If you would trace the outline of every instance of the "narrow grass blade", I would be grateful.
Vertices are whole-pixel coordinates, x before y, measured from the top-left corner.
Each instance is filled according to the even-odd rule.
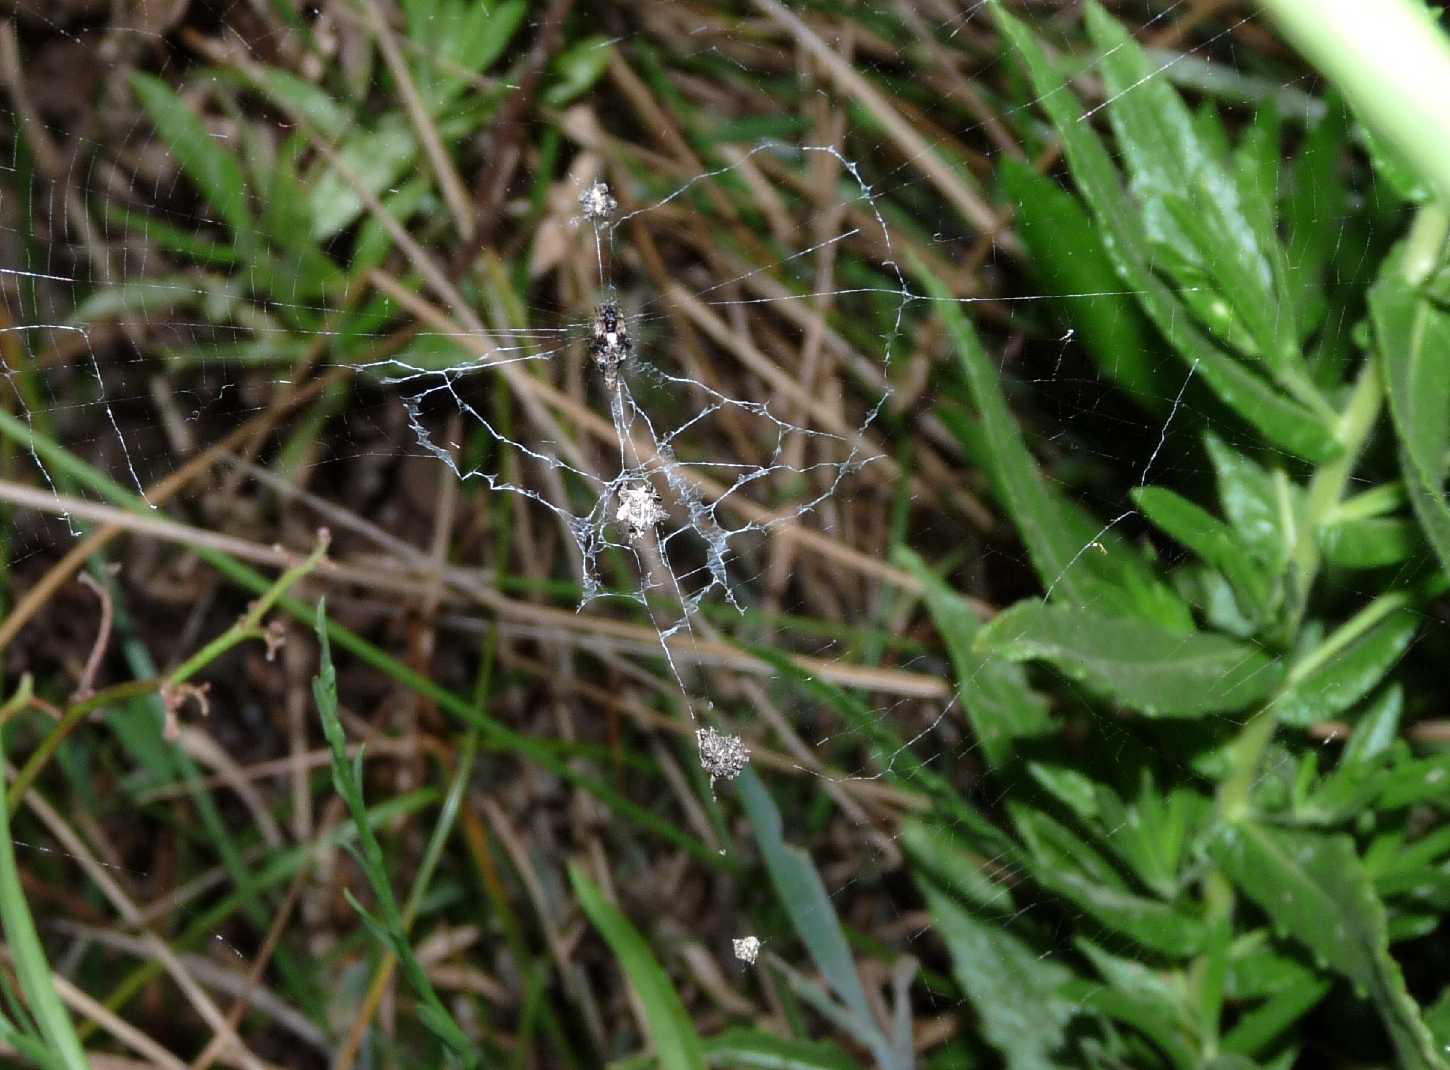
[[[704,1070],[705,1061],[700,1039],[668,975],[653,954],[644,938],[625,916],[605,898],[602,892],[579,867],[570,866],[570,878],[577,899],[592,923],[606,939],[643,1005],[651,1041],[663,1070]]]
[[[466,1066],[473,1066],[477,1058],[470,1040],[445,1008],[408,942],[404,920],[395,896],[382,849],[368,820],[358,772],[348,760],[345,735],[337,711],[336,675],[329,649],[324,602],[318,601],[315,625],[321,646],[321,665],[313,686],[314,697],[332,755],[333,786],[348,806],[357,827],[358,839],[354,854],[368,879],[378,903],[381,918],[373,918],[349,895],[349,900],[373,934],[397,956],[401,972],[419,999],[419,1017]]]
[[[71,1021],[54,986],[51,970],[39,939],[21,883],[15,858],[7,808],[0,804],[0,918],[24,994],[41,1032],[60,1064],[68,1070],[89,1070],[90,1065]],[[0,733],[0,770],[4,765],[3,733]]]

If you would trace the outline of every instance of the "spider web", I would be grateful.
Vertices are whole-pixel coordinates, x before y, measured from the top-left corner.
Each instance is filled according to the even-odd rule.
[[[85,162],[48,181],[14,142],[1,209],[7,245],[0,283],[11,309],[3,371],[15,411],[28,429],[56,437],[142,500],[191,452],[266,412],[276,395],[307,385],[288,370],[312,346],[311,375],[342,373],[357,394],[332,420],[332,435],[355,448],[310,464],[341,470],[398,451],[433,460],[458,481],[522,503],[526,525],[550,524],[574,579],[577,615],[643,607],[675,693],[694,723],[762,736],[744,715],[721,719],[719,710],[791,705],[782,725],[800,746],[782,748],[848,813],[845,846],[822,837],[830,897],[843,907],[865,885],[863,915],[900,913],[890,882],[902,851],[858,792],[888,778],[898,757],[957,772],[973,767],[977,745],[960,723],[943,661],[910,643],[885,644],[900,675],[857,673],[852,663],[904,611],[855,565],[836,571],[797,558],[769,614],[773,541],[807,528],[828,542],[849,540],[852,497],[918,499],[912,464],[888,453],[888,419],[910,425],[946,468],[965,466],[961,450],[932,416],[914,409],[931,390],[902,369],[924,343],[933,301],[909,285],[897,232],[963,255],[972,233],[958,222],[911,217],[925,184],[917,157],[890,162],[889,142],[875,134],[827,144],[750,138],[726,162],[669,182],[596,153],[547,191],[552,208],[539,216],[538,279],[557,275],[568,302],[523,307],[457,281],[422,244],[398,240],[381,297],[379,279],[289,300],[247,275],[188,265],[125,221],[129,211],[181,228],[218,224],[187,188],[174,152],[138,119],[122,161],[103,143],[42,122],[48,136],[81,141]],[[1032,390],[1027,403],[1057,417],[1059,459],[1083,448],[1082,471],[1106,462],[1161,480],[1190,463],[1174,432],[1186,416],[1218,422],[1190,367],[1174,362],[1163,416],[1148,417],[1119,403],[1055,308],[1131,295],[1127,290],[1055,294],[1008,282],[989,294],[958,299],[986,319],[1005,351],[1032,340],[1017,381]],[[706,611],[723,604],[744,623],[740,637],[770,635],[780,615],[849,605],[878,623],[874,640],[795,637],[796,651],[868,696],[870,717],[905,740],[885,763],[864,757],[866,733],[794,698],[717,677],[701,648],[729,629]],[[790,224],[761,248],[703,254],[698,241],[722,225],[720,203],[739,203],[743,187]],[[101,517],[79,507],[100,497],[31,447],[32,472],[73,536]],[[1030,592],[1024,562],[981,529],[968,536],[982,563],[967,568],[1005,601]],[[977,485],[962,481],[938,508],[952,519],[917,516],[912,542],[941,547],[980,522]],[[1094,499],[1090,477],[1080,499],[1108,522],[1070,562],[1098,551],[1109,533],[1142,536],[1138,514],[1116,498]],[[427,214],[396,214],[397,187],[360,197],[359,222],[406,238]],[[52,526],[24,524],[11,542],[12,569],[50,559],[70,543]],[[629,351],[610,375],[591,354],[603,307],[617,307]],[[1163,62],[1152,77],[1186,76],[1198,53],[1225,49],[1238,21]],[[624,203],[605,218],[585,218],[579,199],[599,179]],[[980,2],[931,26],[943,41],[971,31]],[[378,324],[344,334],[332,323],[363,303],[377,303]],[[829,165],[830,197],[790,197],[817,165]],[[651,271],[637,240],[642,231],[664,247],[668,287]],[[895,926],[897,950],[916,951],[926,929],[906,915]],[[1182,12],[1180,3],[1140,6],[1143,32]],[[878,328],[864,338],[835,328],[854,312]],[[1129,744],[1129,731],[1095,717],[1100,737]],[[197,500],[184,511],[225,523],[228,514]],[[827,265],[849,252],[855,277],[842,282]],[[1121,427],[1116,446],[1074,424]],[[399,322],[411,323],[402,350],[369,356],[394,344]],[[548,644],[551,625],[515,633]],[[588,650],[612,657],[607,631]],[[861,587],[833,602],[832,583]],[[1268,82],[1266,93],[1295,93],[1298,86]],[[950,131],[959,138],[982,134],[976,125]],[[27,117],[0,113],[19,132]],[[1013,877],[1003,857],[985,863]],[[1280,776],[1288,757],[1260,774]]]

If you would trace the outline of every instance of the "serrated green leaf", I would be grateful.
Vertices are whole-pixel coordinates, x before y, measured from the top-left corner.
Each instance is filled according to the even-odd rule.
[[[1131,997],[1140,1004],[1151,1009],[1162,1020],[1187,1026],[1189,1018],[1186,992],[1181,974],[1171,974],[1153,968],[1135,959],[1124,958],[1113,954],[1084,938],[1078,938],[1075,943],[1106,981],[1120,992]]]
[[[1022,804],[1010,804],[1013,819],[1030,849],[1023,864],[1037,883],[1074,903],[1107,930],[1127,936],[1141,946],[1171,956],[1188,956],[1202,948],[1207,930],[1200,920],[1167,902],[1142,896],[1131,890],[1109,861],[1080,836],[1040,811]]]
[[[1276,928],[1304,944],[1314,955],[1350,981],[1361,996],[1373,1000],[1404,1065],[1412,1070],[1438,1070],[1445,1066],[1404,984],[1398,964],[1390,955],[1385,909],[1372,887],[1351,840],[1344,837],[1239,822],[1226,825],[1210,845],[1210,854],[1229,876],[1268,915]]]
[[[1119,175],[1106,148],[1083,117],[1082,107],[1057,73],[1031,32],[997,3],[991,8],[1005,37],[1022,57],[1041,106],[1046,110],[1058,132],[1074,176],[1104,233],[1104,242],[1125,284],[1137,294],[1141,307],[1184,360],[1201,375],[1223,401],[1265,434],[1275,444],[1313,461],[1329,460],[1341,450],[1325,416],[1287,397],[1197,331],[1183,305],[1152,268],[1154,258],[1138,231],[1137,217],[1122,190]]]
[[[1110,954],[1089,941],[1081,938],[1074,942],[1108,983],[1109,990],[1083,991],[1084,1002],[1088,1009],[1100,1011],[1139,1030],[1159,1047],[1177,1066],[1190,1070],[1197,1064],[1190,1050],[1194,1037],[1183,988],[1177,987],[1164,975],[1138,962]]]
[[[921,885],[934,926],[951,953],[954,975],[978,1012],[984,1037],[999,1051],[1010,1070],[1055,1070],[1060,1064],[1053,1056],[1065,1039],[1065,1029],[1076,1008],[1057,993],[1073,974],[1005,927],[999,919],[982,920],[925,880]]]
[[[245,246],[251,242],[252,220],[247,201],[246,183],[237,156],[214,140],[204,123],[164,81],[142,72],[131,72],[130,79],[132,87],[163,141],[188,177],[216,213],[228,223],[236,240]]]
[[[1450,314],[1421,295],[1405,277],[1406,243],[1402,245],[1384,261],[1380,277],[1370,292],[1370,307],[1376,333],[1378,357],[1400,446],[1401,469],[1414,512],[1443,568],[1450,572],[1450,508],[1444,493],[1447,449],[1450,445]]]
[[[1201,139],[1202,123],[1196,123],[1170,81],[1156,76],[1157,68],[1130,34],[1095,2],[1087,8],[1087,29],[1103,55],[1100,64],[1108,95],[1107,112],[1131,176],[1131,188],[1141,207],[1151,240],[1170,247],[1208,273],[1216,289],[1254,339],[1257,350],[1270,367],[1280,372],[1294,367],[1299,359],[1292,307],[1280,307],[1273,268],[1276,252],[1267,191],[1262,197],[1261,215],[1270,215],[1255,221],[1241,194],[1241,186],[1223,164],[1228,152]]]
[[[948,647],[962,704],[990,765],[997,765],[1011,756],[1014,739],[1045,735],[1053,727],[1044,701],[1029,689],[1023,668],[1006,661],[984,657],[972,647],[981,626],[975,610],[933,572],[919,556],[902,546],[895,554],[898,565],[908,570],[922,583],[931,616]]]
[[[1034,600],[1017,604],[998,616],[979,634],[976,645],[980,651],[1016,660],[1047,660],[1063,673],[1129,708],[1155,717],[1192,717],[1240,710],[1268,696],[1282,676],[1278,662],[1258,648],[1214,634],[1175,635],[1141,620],[1108,617],[1086,608],[1051,606]]]
[[[1271,574],[1277,575],[1287,566],[1302,521],[1303,494],[1298,486],[1290,482],[1282,470],[1269,471],[1242,453],[1230,447],[1215,434],[1207,433],[1204,438],[1206,448],[1216,473],[1219,495],[1224,514],[1245,543],[1268,564]]]
[[[650,1035],[660,1066],[668,1070],[703,1070],[705,1063],[701,1042],[692,1021],[668,975],[653,954],[644,938],[626,916],[605,898],[601,891],[577,865],[570,865],[569,874],[576,899],[594,926],[609,944],[640,1000]]]

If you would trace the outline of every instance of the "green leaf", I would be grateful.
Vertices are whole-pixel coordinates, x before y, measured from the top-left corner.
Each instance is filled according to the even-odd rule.
[[[1287,397],[1193,328],[1185,306],[1158,276],[1153,266],[1155,256],[1143,240],[1137,218],[1122,189],[1119,175],[1105,146],[1083,117],[1082,109],[1026,26],[1007,13],[1003,5],[994,3],[991,8],[1006,38],[1023,59],[1039,102],[1057,129],[1074,176],[1103,231],[1104,242],[1125,284],[1137,294],[1142,308],[1185,361],[1196,370],[1225,403],[1258,428],[1275,444],[1315,462],[1330,459],[1341,450],[1325,415]]]
[[[838,1022],[871,1050],[883,1070],[910,1065],[909,1047],[905,1054],[883,1032],[872,1011],[831,898],[808,852],[784,842],[781,815],[759,776],[750,768],[738,780],[740,799],[751,824],[777,897],[824,979],[841,1004],[836,1015]]]
[[[1398,965],[1390,955],[1385,910],[1365,873],[1351,839],[1243,822],[1226,825],[1210,845],[1211,855],[1235,883],[1267,913],[1276,928],[1304,944],[1320,960],[1350,980],[1358,993],[1373,1000],[1404,1065],[1413,1070],[1430,1070],[1446,1066],[1407,991]]]
[[[544,100],[551,107],[563,107],[591,89],[607,69],[613,55],[613,39],[600,35],[584,38],[561,53],[555,60],[554,67],[557,81],[544,92]]]
[[[997,174],[1006,198],[1016,209],[1014,228],[1030,252],[1030,267],[1044,290],[1061,298],[1058,304],[1103,373],[1128,392],[1148,411],[1162,415],[1179,384],[1169,382],[1161,363],[1153,359],[1158,342],[1134,299],[1119,292],[1121,283],[1099,233],[1077,198],[1024,162],[1009,158],[1000,163]]]
[[[93,323],[115,317],[135,316],[143,319],[148,316],[160,316],[182,305],[196,301],[198,286],[196,280],[181,275],[165,277],[145,278],[107,286],[95,291],[75,308],[72,319],[78,323]]]
[[[644,938],[623,914],[606,899],[601,891],[576,864],[569,867],[572,888],[582,909],[609,944],[640,1000],[654,1049],[659,1058],[659,1065],[667,1070],[703,1070],[705,1063],[701,1042],[692,1021],[668,975],[653,954]]]
[[[417,143],[411,130],[401,116],[386,115],[375,130],[349,135],[338,149],[338,157],[366,189],[377,196],[393,187],[407,171],[417,154]],[[362,199],[354,187],[324,161],[309,190],[310,212],[313,223],[312,236],[320,242],[332,237],[355,221],[363,209]]]
[[[1140,1031],[1163,1051],[1175,1065],[1183,1070],[1192,1070],[1197,1064],[1188,1045],[1193,1036],[1182,991],[1163,975],[1135,961],[1111,955],[1081,937],[1075,943],[1109,984],[1109,988],[1077,982],[1070,990],[1080,995],[1084,1009],[1103,1014],[1123,1022]]]
[[[1250,458],[1226,445],[1217,435],[1208,432],[1203,439],[1216,474],[1218,489],[1223,512],[1246,545],[1267,563],[1272,575],[1277,575],[1287,566],[1303,516],[1302,491],[1290,481],[1281,469],[1267,470]]]
[[[1147,949],[1172,956],[1188,956],[1201,950],[1207,932],[1201,920],[1165,902],[1134,893],[1108,860],[1078,834],[1042,812],[1022,804],[1009,804],[1013,819],[1030,849],[1023,863],[1035,882],[1075,904],[1106,930],[1126,936]]]
[[[1341,756],[1340,769],[1366,764],[1389,749],[1397,737],[1403,705],[1403,688],[1396,682],[1386,688],[1362,715]]]
[[[1412,507],[1443,568],[1450,572],[1450,510],[1444,491],[1447,449],[1450,445],[1450,314],[1421,295],[1406,279],[1406,256],[1410,247],[1407,241],[1385,260],[1380,277],[1370,292],[1369,303],[1377,337],[1378,357],[1399,442],[1401,469]]]
[[[297,172],[297,161],[307,143],[303,137],[294,137],[280,150],[267,178],[262,224],[270,240],[282,248],[298,253],[317,252],[317,247],[312,238],[311,206]]]
[[[963,850],[954,830],[913,817],[902,826],[900,837],[917,870],[928,872],[936,883],[957,897],[985,911],[1007,915],[1014,911],[1014,901],[1010,886],[993,880],[986,872],[990,860],[985,856],[973,857]]]
[[[321,649],[319,673],[313,680],[313,694],[330,752],[334,788],[349,808],[359,833],[353,853],[368,880],[378,904],[378,917],[365,912],[349,892],[349,899],[372,934],[396,956],[400,971],[419,999],[421,1019],[467,1067],[474,1066],[478,1055],[467,1035],[444,1008],[428,976],[414,954],[406,936],[407,925],[394,894],[390,873],[380,844],[369,821],[361,785],[359,752],[356,767],[348,762],[346,736],[339,717],[336,674],[330,651],[324,602],[319,600],[314,621]]]
[[[415,78],[431,111],[436,114],[448,106],[458,94],[473,85],[473,77],[490,67],[502,55],[528,15],[530,5],[524,0],[510,0],[494,5],[468,0],[450,0],[442,4],[413,1],[405,5],[408,22],[408,38],[414,45],[417,58]]]
[[[1219,293],[1253,337],[1260,355],[1276,371],[1295,366],[1299,358],[1292,306],[1280,307],[1275,290],[1272,219],[1253,220],[1242,198],[1239,184],[1223,165],[1218,154],[1201,140],[1198,126],[1169,80],[1156,76],[1158,67],[1120,24],[1094,2],[1087,7],[1086,27],[1103,56],[1100,64],[1108,96],[1107,112],[1131,176],[1131,189],[1141,208],[1151,241],[1174,250],[1209,275]]]
[[[1440,755],[1433,757],[1403,762],[1395,766],[1380,800],[1380,805],[1385,808],[1394,809],[1442,799],[1450,795],[1450,755]]]
[[[1243,1014],[1221,1041],[1225,1051],[1246,1056],[1256,1056],[1267,1049],[1320,1002],[1332,987],[1329,981],[1314,974],[1293,979],[1272,993],[1266,1001]]]
[[[325,137],[333,140],[341,138],[354,123],[354,118],[348,110],[317,86],[282,69],[274,67],[261,67],[253,84],[286,115],[299,115]]]
[[[1326,562],[1336,567],[1359,570],[1382,568],[1401,564],[1427,550],[1416,523],[1397,517],[1369,517],[1343,520],[1332,520],[1319,528],[1318,535],[1319,546]]]
[[[983,1035],[1002,1055],[1009,1070],[1053,1070],[1062,1064],[1053,1055],[1064,1044],[1066,1027],[1075,1012],[1074,1005],[1057,993],[1073,976],[1067,968],[1051,960],[1004,925],[1001,918],[982,920],[927,881],[919,881],[934,925],[951,954],[954,975],[980,1016]]]
[[[1344,646],[1337,646],[1326,655],[1327,644],[1322,645],[1305,660],[1312,666],[1306,670],[1291,669],[1286,688],[1271,702],[1273,713],[1282,723],[1303,726],[1332,718],[1355,704],[1377,686],[1403,655],[1418,629],[1418,618],[1410,610],[1402,610],[1391,615]]]
[[[943,581],[913,552],[901,546],[894,555],[899,566],[910,572],[923,584],[926,602],[937,628],[947,643],[962,704],[990,765],[999,765],[1011,756],[1013,740],[1044,735],[1052,730],[1052,723],[1044,701],[1029,689],[1023,668],[1007,661],[985,657],[972,647],[981,625],[975,610]]]
[[[165,82],[143,72],[131,72],[130,79],[132,87],[155,127],[158,135],[214,211],[227,222],[239,244],[250,244],[253,222],[247,204],[246,186],[241,166],[236,155],[213,139],[205,124]]]
[[[1107,617],[1093,610],[1026,601],[1009,608],[983,629],[976,642],[978,650],[1016,660],[1046,660],[1068,676],[1134,710],[1156,717],[1189,717],[1240,710],[1266,697],[1280,680],[1280,665],[1261,650],[1216,634],[1175,635],[1141,620]]]
[[[1242,543],[1231,528],[1193,503],[1166,488],[1141,486],[1132,492],[1134,502],[1156,526],[1198,555],[1203,561],[1217,569],[1229,580],[1248,612],[1262,614],[1268,609],[1269,581],[1262,562],[1255,561],[1253,553]]]
[[[1345,109],[1335,101],[1330,102],[1324,117],[1310,128],[1292,168],[1288,194],[1285,200],[1285,216],[1289,234],[1287,256],[1290,267],[1291,302],[1299,309],[1300,332],[1306,336],[1321,322],[1328,307],[1325,291],[1325,275],[1342,235],[1340,226],[1324,226],[1324,220],[1339,220],[1347,216],[1347,186],[1342,173],[1346,162],[1348,127]]]

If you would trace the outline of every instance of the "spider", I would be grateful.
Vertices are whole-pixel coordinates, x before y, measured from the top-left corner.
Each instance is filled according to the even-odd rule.
[[[619,369],[631,355],[632,345],[618,305],[613,302],[604,302],[597,307],[592,324],[592,336],[590,344],[590,354],[603,372],[606,384],[614,385]]]

